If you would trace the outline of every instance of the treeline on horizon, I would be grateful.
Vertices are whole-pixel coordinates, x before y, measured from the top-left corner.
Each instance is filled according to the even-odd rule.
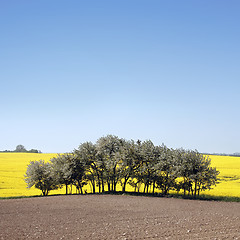
[[[27,168],[25,179],[28,189],[34,186],[42,191],[43,196],[48,195],[51,190],[59,189],[65,186],[66,190],[66,194],[69,194],[69,186],[75,186],[78,194],[83,194],[85,185],[90,184],[92,193],[117,192],[117,185],[120,184],[122,192],[126,192],[126,186],[129,185],[134,189],[134,192],[155,193],[157,188],[164,195],[168,195],[171,190],[196,197],[202,191],[210,189],[216,185],[219,172],[215,168],[211,167],[211,159],[195,150],[175,149],[171,149],[164,145],[159,146],[155,146],[151,140],[143,141],[139,141],[128,140],[111,135],[107,135],[98,139],[96,143],[88,142],[84,142],[76,149],[70,153],[60,154],[47,162],[43,160],[35,161],[31,161]]]
[[[25,153],[43,153],[39,150],[35,149],[27,150],[24,146],[20,144],[21,145],[17,145],[15,150],[11,151],[11,150],[0,151],[1,152],[10,152]]]
[[[225,153],[202,153],[205,155],[209,155],[224,156],[229,156],[236,157],[240,157],[240,153],[227,154]]]

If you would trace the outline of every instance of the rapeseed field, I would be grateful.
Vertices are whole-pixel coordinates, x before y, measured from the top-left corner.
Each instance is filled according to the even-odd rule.
[[[36,195],[40,195],[41,192],[39,190],[34,188],[28,189],[25,187],[27,186],[24,180],[24,175],[26,171],[28,165],[30,161],[41,160],[39,159],[45,160],[49,160],[57,154],[28,153],[0,153],[0,197],[26,196]]]
[[[41,159],[47,161],[58,154],[51,153],[53,154],[35,153],[0,153],[0,197],[28,196],[38,195],[42,194],[40,190],[34,188],[28,189],[26,188],[26,184],[24,180],[24,175],[26,171],[28,165],[30,161],[39,160]],[[208,156],[212,159],[212,166],[217,168],[220,172],[219,176],[220,182],[213,190],[203,192],[203,194],[206,194],[214,196],[223,196],[240,197],[240,157],[221,156],[212,155]],[[49,195],[56,194],[62,194],[66,193],[64,187],[63,189],[51,191]],[[86,186],[85,189],[87,192],[91,192],[90,186]],[[127,190],[132,191],[131,187],[128,187]],[[120,186],[118,186],[117,190],[121,190]],[[73,189],[73,193],[76,191]]]
[[[217,196],[223,196],[240,197],[240,157],[228,156],[224,156],[210,155],[211,161],[212,166],[216,167],[217,169],[220,173],[218,177],[220,183],[210,191],[205,191],[205,193],[210,195]]]

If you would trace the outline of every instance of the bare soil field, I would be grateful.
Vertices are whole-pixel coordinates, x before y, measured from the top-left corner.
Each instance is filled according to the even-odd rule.
[[[240,239],[240,203],[220,202],[176,199],[170,198],[160,198],[120,195],[74,195],[70,196],[55,196],[36,198],[12,199],[0,200],[0,239],[172,239]]]

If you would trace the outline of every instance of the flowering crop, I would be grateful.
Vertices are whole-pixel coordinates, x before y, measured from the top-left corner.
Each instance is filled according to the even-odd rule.
[[[58,154],[18,153],[0,153],[0,197],[24,196],[28,196],[39,195],[41,192],[37,189],[33,188],[29,189],[26,188],[27,186],[24,180],[24,175],[26,171],[28,164],[32,161],[41,159],[47,161],[56,156]],[[240,197],[240,157],[220,156],[210,155],[212,162],[212,166],[217,168],[220,172],[219,176],[220,182],[216,187],[209,191],[204,192],[207,194],[214,196],[233,196]],[[56,190],[51,191],[50,194],[64,194],[66,189],[62,189]],[[83,188],[89,193],[91,190],[89,184]],[[133,191],[133,187],[127,186],[127,191]],[[121,190],[121,186],[117,185],[117,190]],[[75,188],[73,188],[73,193],[75,192]]]
[[[24,196],[39,195],[39,190],[32,188],[30,190],[26,188],[26,184],[24,180],[24,175],[26,171],[28,163],[31,161],[43,159],[44,160],[49,160],[57,154],[50,154],[28,153],[0,153],[0,197]]]
[[[240,197],[240,157],[226,156],[224,156],[210,155],[211,161],[212,159],[211,164],[212,166],[217,168],[217,170],[221,172],[220,173],[218,177],[220,181],[220,183],[214,188],[206,193],[210,195],[217,196],[233,196]]]

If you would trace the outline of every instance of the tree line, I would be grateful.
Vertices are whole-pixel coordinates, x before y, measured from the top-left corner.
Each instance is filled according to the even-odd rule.
[[[20,153],[18,152],[27,153],[41,153],[41,151],[36,149],[27,150],[23,145],[19,144],[20,145],[17,145],[15,150],[11,151],[10,150],[0,151],[1,152],[15,152]]]
[[[202,191],[210,189],[216,185],[219,172],[215,168],[211,167],[211,159],[195,150],[175,149],[171,149],[164,145],[155,146],[151,140],[143,141],[126,140],[112,135],[108,135],[98,139],[96,143],[88,142],[84,142],[70,153],[60,154],[47,162],[43,160],[35,161],[31,161],[27,168],[25,179],[28,188],[35,187],[41,190],[43,195],[48,195],[49,191],[65,187],[67,195],[69,192],[69,188],[76,187],[77,193],[83,194],[85,185],[90,184],[92,193],[113,192],[117,192],[117,186],[121,186],[121,191],[126,192],[127,185],[131,186],[135,192],[154,193],[159,189],[163,195],[167,195],[171,190],[196,197]]]

